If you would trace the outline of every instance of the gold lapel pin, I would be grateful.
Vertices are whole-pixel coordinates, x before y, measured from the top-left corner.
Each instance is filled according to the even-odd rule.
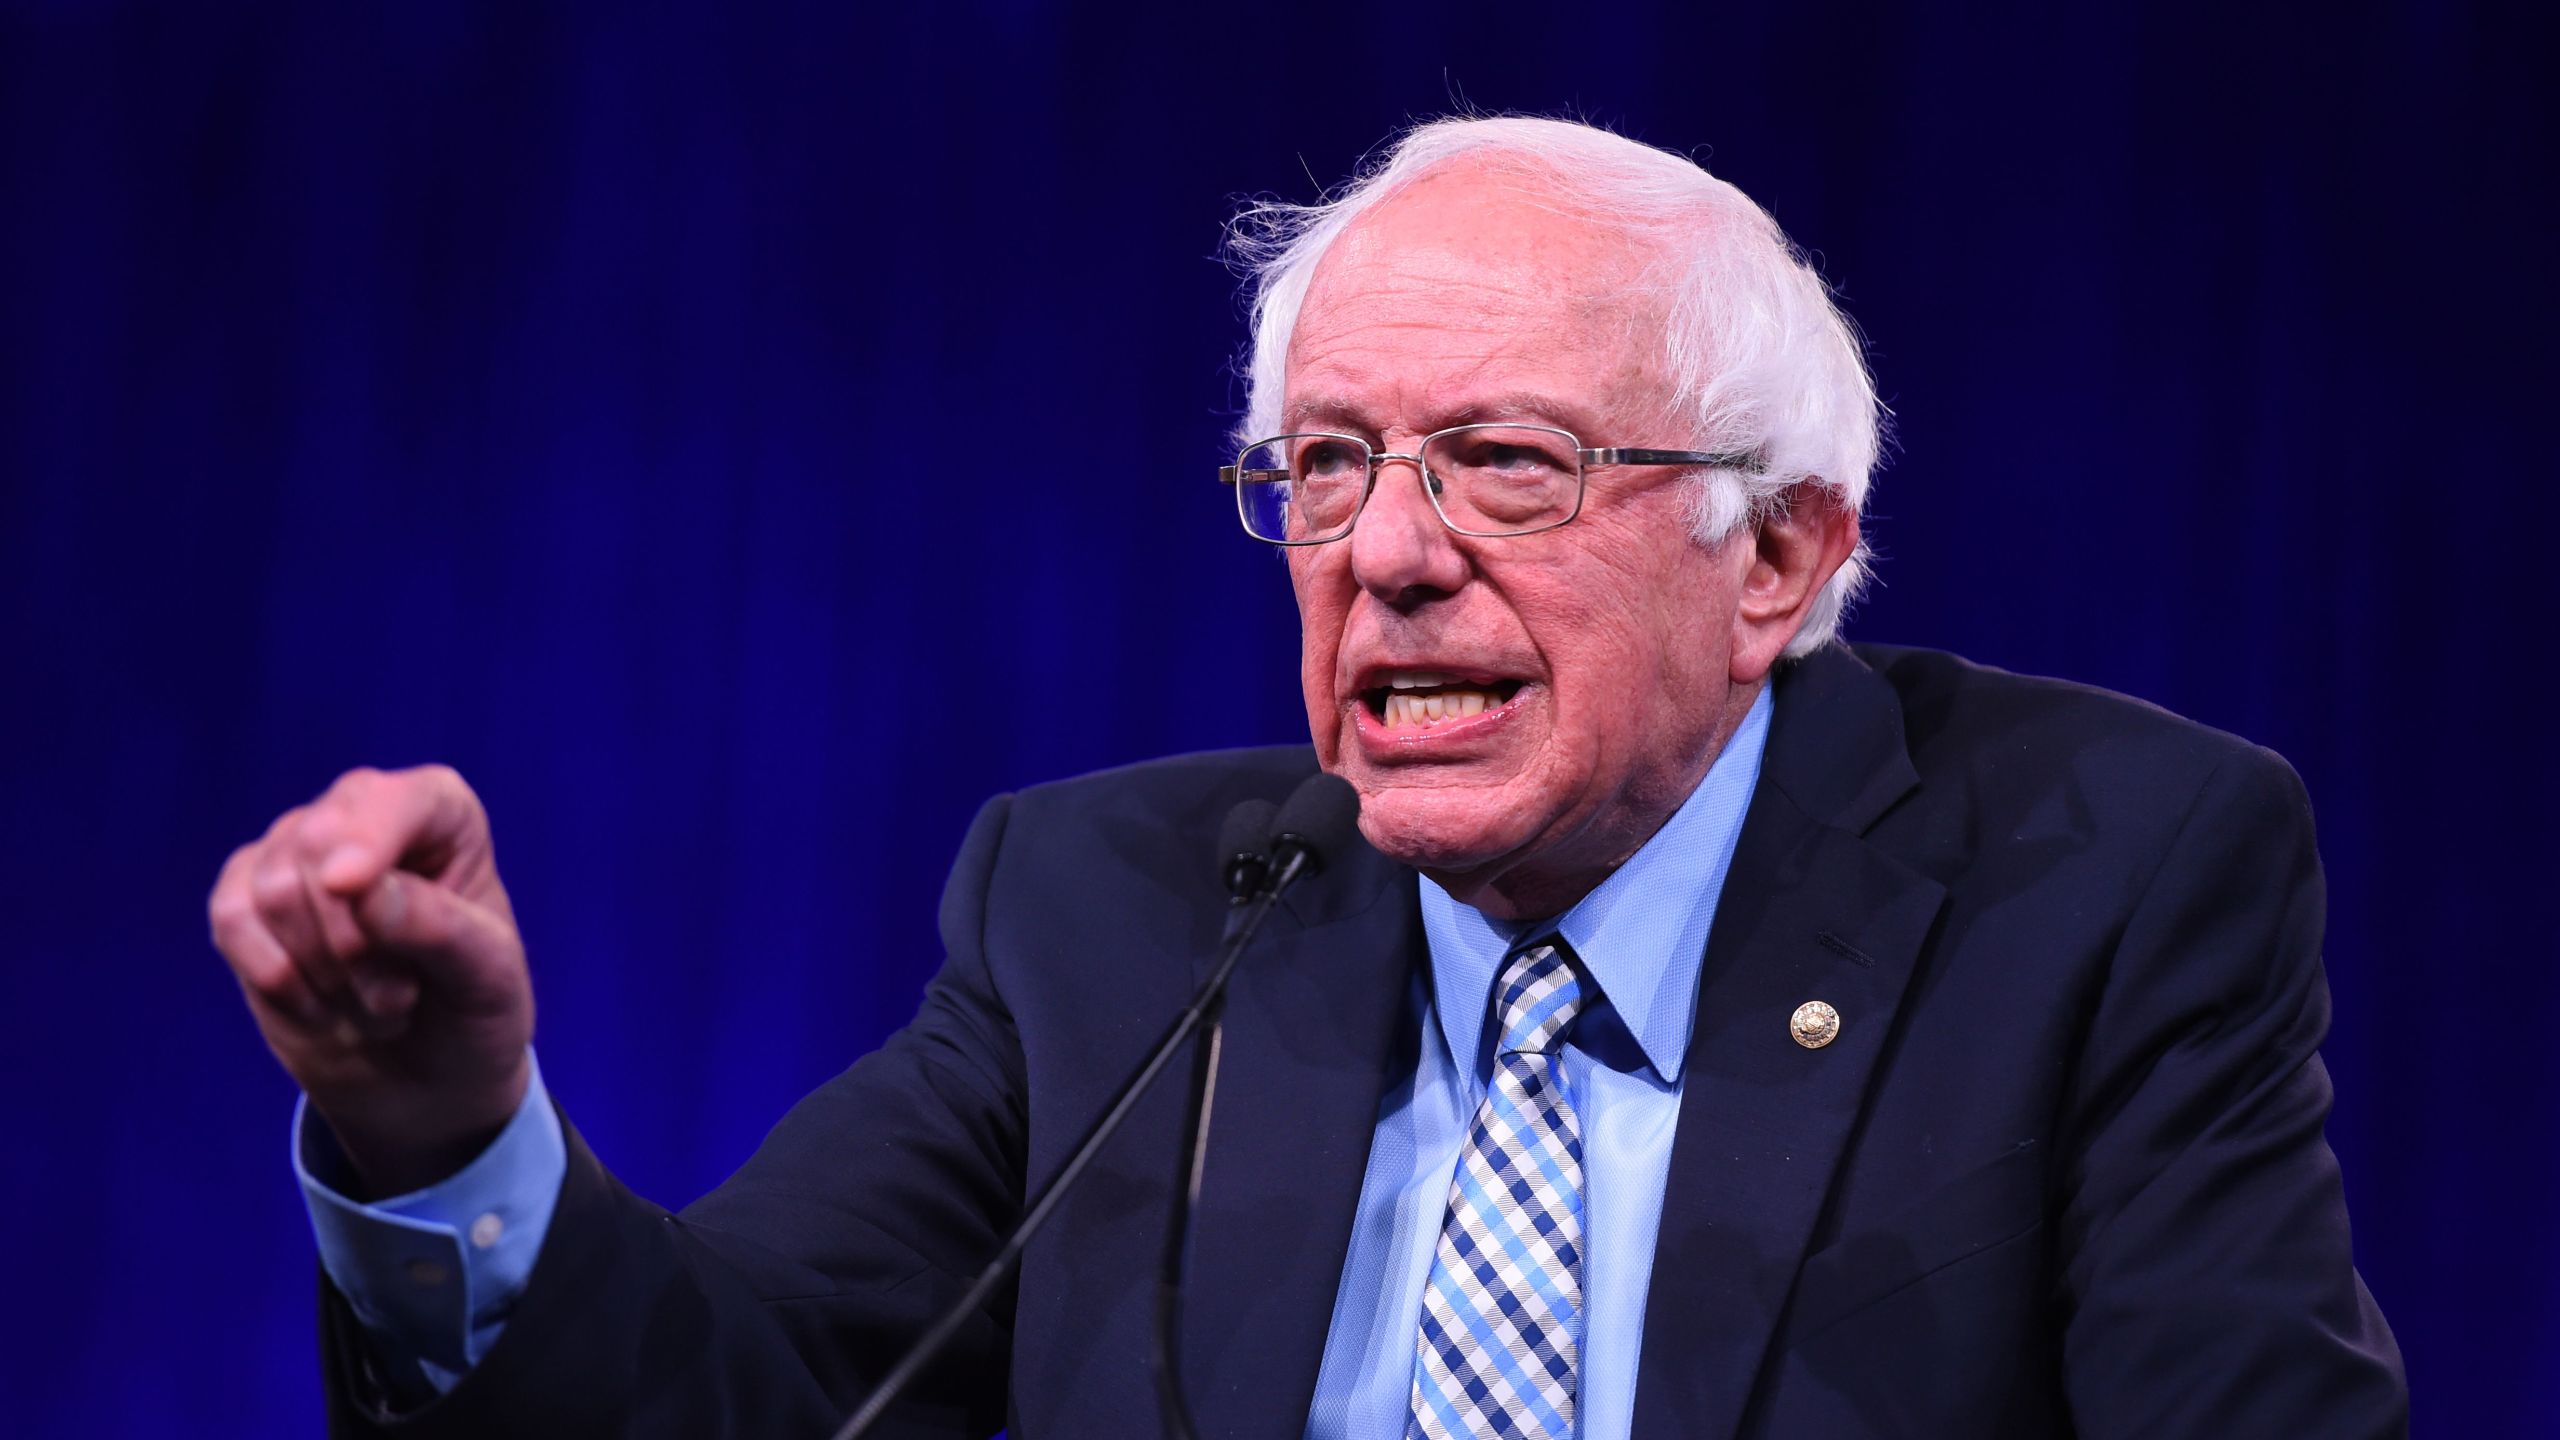
[[[1789,1023],[1790,1034],[1799,1045],[1809,1049],[1819,1049],[1831,1043],[1838,1035],[1840,1024],[1838,1012],[1826,1002],[1815,1000],[1805,1002],[1794,1011]]]

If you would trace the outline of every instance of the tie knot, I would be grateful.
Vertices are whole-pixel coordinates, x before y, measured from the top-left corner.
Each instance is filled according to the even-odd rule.
[[[1584,1003],[1584,989],[1577,965],[1561,944],[1542,943],[1518,954],[1507,963],[1496,984],[1496,1017],[1500,1029],[1499,1054],[1546,1054],[1558,1046]]]

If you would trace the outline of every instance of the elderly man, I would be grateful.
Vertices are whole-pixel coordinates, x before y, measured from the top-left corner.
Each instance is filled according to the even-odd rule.
[[[216,937],[313,1115],[296,1141],[325,1263],[324,1326],[333,1426],[436,1434],[823,1434],[974,1276],[1193,982],[1221,922],[1210,840],[1237,801],[1282,796],[1318,765],[1356,786],[1367,844],[1296,895],[1233,989],[1186,1332],[1187,1385],[1207,1433],[1236,1436],[2391,1435],[2406,1429],[2398,1353],[2355,1272],[2325,1117],[2320,875],[2299,782],[2268,752],[2104,693],[1833,638],[1857,578],[1877,407],[1848,328],[1765,214],[1687,161],[1575,124],[1473,119],[1422,126],[1333,203],[1248,215],[1241,242],[1259,277],[1245,444],[1222,476],[1252,536],[1287,548],[1313,748],[1188,757],[1029,790],[988,804],[968,836],[942,907],[948,960],[912,1025],[795,1108],[733,1180],[673,1217],[624,1190],[549,1101],[530,1060],[531,989],[479,806],[451,772],[354,773],[231,858],[210,902]],[[1157,1096],[893,1418],[904,1434],[1123,1435],[1155,1425],[1147,1324],[1181,1115]]]

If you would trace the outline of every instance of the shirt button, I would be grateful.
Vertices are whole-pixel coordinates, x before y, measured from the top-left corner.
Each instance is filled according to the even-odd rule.
[[[486,1250],[495,1244],[504,1231],[504,1223],[499,1215],[494,1212],[481,1214],[472,1224],[468,1233],[472,1244],[479,1249]]]
[[[443,1284],[447,1277],[447,1268],[436,1260],[420,1258],[409,1262],[406,1268],[408,1276],[413,1283],[423,1288],[432,1288]]]

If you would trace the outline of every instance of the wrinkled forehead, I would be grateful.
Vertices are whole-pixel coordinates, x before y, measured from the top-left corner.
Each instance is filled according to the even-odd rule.
[[[1538,188],[1531,177],[1456,168],[1423,177],[1354,221],[1328,250],[1314,274],[1291,336],[1284,382],[1284,410],[1293,421],[1317,409],[1339,411],[1347,395],[1366,395],[1409,416],[1477,409],[1486,394],[1554,391],[1594,415],[1650,406],[1656,400],[1662,287],[1651,249],[1605,218],[1590,217]]]

